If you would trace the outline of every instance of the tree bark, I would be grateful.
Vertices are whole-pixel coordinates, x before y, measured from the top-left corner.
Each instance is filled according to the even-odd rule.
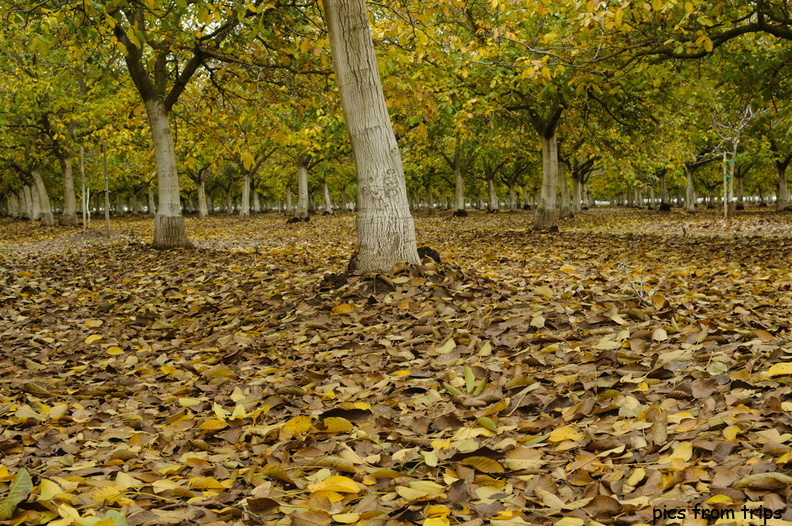
[[[554,128],[550,133],[549,137],[544,134],[541,137],[542,143],[543,165],[543,171],[541,191],[538,205],[534,217],[533,229],[537,231],[545,231],[556,227],[557,216],[556,207],[556,198],[558,182],[558,161],[557,136]]]
[[[326,180],[323,180],[323,189],[325,213],[326,212],[330,214],[333,214],[333,208],[328,186]]]
[[[582,185],[576,172],[573,172],[571,177],[572,183],[572,195],[571,210],[572,214],[577,214],[581,213],[582,209],[582,202],[581,187]]]
[[[666,182],[666,172],[667,171],[663,170],[657,175],[659,183],[660,195],[661,204],[669,204],[669,199],[667,191]]]
[[[778,175],[777,184],[777,192],[776,209],[779,211],[783,211],[790,207],[788,183],[785,175],[787,166],[777,163],[777,171]]]
[[[572,217],[571,207],[570,204],[569,189],[567,180],[568,166],[563,162],[558,162],[558,179],[560,199],[560,209],[559,218],[567,218]]]
[[[248,219],[250,216],[250,184],[251,178],[249,173],[245,172],[243,175],[242,184],[241,206],[240,209],[240,218],[244,219]]]
[[[298,193],[297,208],[295,213],[295,217],[300,218],[308,218],[309,214],[309,202],[308,179],[308,162],[301,156],[299,156],[296,161],[298,173]]]
[[[24,217],[29,220],[34,221],[38,219],[40,215],[40,210],[38,206],[38,200],[34,200],[33,193],[29,185],[25,184],[22,189],[22,194],[24,205]]]
[[[493,178],[487,180],[488,185],[488,189],[489,199],[488,206],[490,211],[495,211],[499,210],[499,199],[496,190],[495,184]]]
[[[60,226],[73,226],[79,223],[77,212],[76,198],[74,186],[73,175],[71,160],[67,156],[59,159],[61,166],[64,201],[63,210],[59,222]]]
[[[410,213],[400,152],[389,117],[381,84],[364,0],[325,0],[324,5],[334,66],[347,128],[350,134],[358,181],[358,215],[357,219],[358,253],[351,264],[355,270],[365,272],[390,271],[397,262],[419,264],[413,219]]]
[[[254,185],[252,187],[253,212],[257,214],[261,212],[262,208],[261,207],[259,193]]]
[[[155,151],[159,194],[159,206],[155,219],[154,238],[153,247],[159,249],[166,249],[180,247],[193,247],[187,237],[184,219],[181,213],[180,192],[174,143],[166,107],[162,100],[155,98],[144,101],[150,126]]]
[[[148,199],[148,214],[152,216],[156,216],[156,206],[153,188],[149,185],[147,189]]]
[[[694,184],[694,170],[691,166],[686,166],[686,175],[687,181],[685,197],[684,212],[695,212],[696,206],[696,196]]]
[[[41,224],[45,226],[55,226],[54,216],[50,200],[43,180],[41,176],[40,171],[36,168],[31,171],[31,175],[34,183],[34,193],[37,194],[40,208],[40,216]]]
[[[203,174],[199,174],[198,178],[196,182],[196,191],[198,199],[198,213],[200,218],[206,218],[209,214],[209,210],[206,193],[205,180]]]
[[[460,210],[464,211],[466,209],[466,205],[464,193],[464,179],[461,167],[456,163],[453,170],[454,174],[455,190],[455,206],[456,210]]]

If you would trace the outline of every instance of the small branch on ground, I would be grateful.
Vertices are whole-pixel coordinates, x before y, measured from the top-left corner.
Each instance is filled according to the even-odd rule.
[[[647,299],[645,295],[643,277],[641,277],[640,284],[640,291],[639,289],[630,277],[629,273],[623,261],[620,264],[620,265],[625,274],[625,276],[637,298],[644,304],[648,306],[652,306],[652,302]]]

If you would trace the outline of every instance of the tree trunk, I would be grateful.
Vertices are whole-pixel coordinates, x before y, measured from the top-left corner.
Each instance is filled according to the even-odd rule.
[[[323,190],[325,205],[324,203],[325,211],[330,214],[333,214],[333,209],[328,186],[326,180],[323,180]]]
[[[696,204],[696,197],[694,183],[694,171],[692,167],[686,166],[686,175],[687,181],[685,197],[684,212],[695,212]]]
[[[777,186],[777,191],[776,210],[781,211],[785,210],[790,207],[789,198],[789,192],[787,180],[785,175],[786,169],[786,165],[778,165],[777,168],[778,175]]]
[[[41,195],[35,185],[35,180],[33,186],[27,185],[25,188],[26,191],[30,193],[30,201],[31,215],[30,219],[34,221],[39,221],[41,218]]]
[[[293,207],[293,203],[291,191],[287,188],[286,191],[286,206],[285,213],[290,215],[291,213],[292,215]]]
[[[307,161],[301,157],[298,157],[296,161],[298,172],[298,193],[297,208],[295,213],[295,217],[300,218],[308,218],[309,214],[308,170]]]
[[[352,265],[355,270],[365,272],[390,271],[397,262],[419,264],[413,219],[410,214],[401,157],[387,109],[377,68],[377,64],[364,0],[325,0],[324,5],[334,66],[347,128],[350,134],[358,181],[358,214],[357,219],[358,253]]]
[[[34,202],[33,193],[29,185],[25,184],[22,189],[22,194],[24,205],[24,212],[23,217],[29,220],[33,221],[37,220],[40,215],[40,211],[38,207],[38,200]]]
[[[572,214],[570,204],[569,189],[567,179],[568,168],[566,164],[562,162],[558,164],[558,181],[560,192],[560,211],[559,218],[567,218],[572,217]]]
[[[155,216],[156,214],[156,206],[153,188],[149,185],[147,189],[148,201],[148,215]]]
[[[62,172],[63,186],[64,202],[63,211],[59,221],[60,226],[73,226],[79,224],[79,219],[77,215],[76,204],[76,198],[73,177],[71,159],[67,158],[61,158],[60,161]]]
[[[253,208],[253,212],[257,214],[262,212],[262,210],[260,202],[260,198],[259,193],[254,185],[253,187],[252,185]]]
[[[209,214],[209,210],[206,193],[205,186],[205,182],[204,177],[200,176],[196,183],[196,189],[198,200],[198,213],[200,218],[206,218]]]
[[[487,180],[488,185],[488,189],[489,199],[488,206],[490,211],[494,211],[499,210],[499,199],[495,187],[494,180],[491,178]]]
[[[669,199],[667,191],[666,182],[666,175],[664,171],[658,175],[659,187],[661,204],[669,204]]]
[[[168,113],[163,101],[158,99],[145,100],[145,105],[150,126],[155,151],[158,181],[159,207],[155,218],[153,247],[159,249],[166,249],[178,247],[193,247],[187,237],[184,219],[181,213],[180,192],[173,136],[170,127]]]
[[[54,226],[55,222],[51,204],[44,182],[38,169],[33,169],[31,172],[34,184],[34,193],[38,195],[40,210],[40,214],[41,224],[45,226]]]
[[[651,209],[655,209],[655,192],[654,185],[650,185],[649,190],[649,203],[648,208]]]
[[[540,198],[534,217],[533,229],[537,231],[544,231],[552,229],[556,226],[557,217],[556,206],[556,199],[558,183],[558,164],[557,135],[553,129],[549,138],[543,134],[541,138],[542,142],[543,166],[542,182]]]
[[[250,216],[250,184],[251,178],[249,173],[245,172],[243,175],[242,186],[241,204],[240,211],[240,218],[244,219],[248,219]]]
[[[434,213],[434,199],[432,189],[430,185],[425,186],[426,203],[429,213]]]
[[[582,210],[582,206],[581,183],[577,174],[573,173],[571,178],[572,180],[572,195],[571,210],[572,214],[579,214]]]
[[[466,206],[464,192],[464,180],[461,168],[458,164],[454,168],[455,194],[455,204],[456,210],[465,210]]]
[[[736,199],[736,210],[744,210],[744,175],[740,174],[737,178]]]
[[[509,207],[510,210],[516,210],[517,208],[517,201],[515,189],[514,185],[512,184],[513,185],[509,185],[508,191]]]

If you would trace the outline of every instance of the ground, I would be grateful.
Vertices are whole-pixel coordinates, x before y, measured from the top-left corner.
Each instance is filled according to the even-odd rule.
[[[419,244],[438,249],[443,261],[421,269],[399,268],[385,275],[341,277],[354,246],[354,216],[341,214],[287,226],[281,216],[188,218],[186,228],[197,249],[160,252],[150,249],[151,219],[113,219],[113,236],[0,219],[0,524],[34,523],[128,525],[195,524],[427,524],[559,525],[707,524],[722,516],[757,525],[792,519],[792,391],[790,331],[792,216],[753,209],[726,223],[715,215],[606,209],[587,212],[561,224],[561,233],[533,234],[529,211],[453,218],[444,213],[415,218]]]

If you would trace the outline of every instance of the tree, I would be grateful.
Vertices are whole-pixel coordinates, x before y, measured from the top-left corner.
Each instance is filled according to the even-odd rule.
[[[388,113],[378,71],[364,0],[325,0],[324,6],[336,78],[357,171],[358,193],[358,214],[357,218],[358,250],[353,266],[358,272],[390,271],[396,263],[403,261],[413,264],[419,264],[413,219],[410,214],[401,157]]]

